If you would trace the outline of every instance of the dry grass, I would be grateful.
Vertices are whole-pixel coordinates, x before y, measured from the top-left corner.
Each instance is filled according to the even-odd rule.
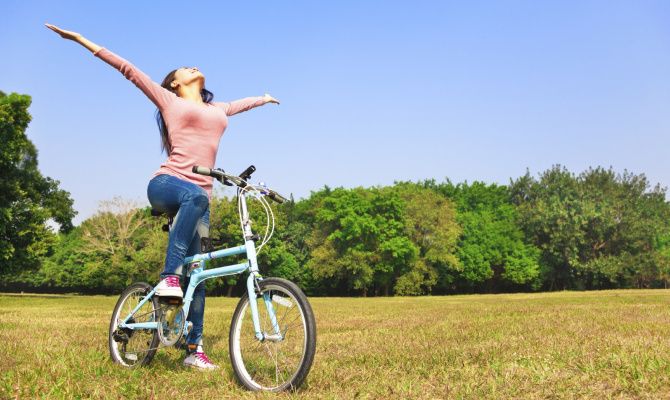
[[[670,398],[670,290],[617,291],[403,298],[311,298],[317,319],[318,341],[316,358],[305,387],[298,392],[278,395],[249,393],[234,381],[227,351],[228,327],[237,299],[208,298],[205,332],[211,358],[223,367],[217,373],[205,373],[181,368],[181,353],[173,349],[160,349],[151,366],[130,371],[111,364],[107,350],[107,324],[116,298],[99,296],[0,296],[0,397],[5,398],[236,398],[324,398],[328,399],[483,398],[565,399],[580,398]]]

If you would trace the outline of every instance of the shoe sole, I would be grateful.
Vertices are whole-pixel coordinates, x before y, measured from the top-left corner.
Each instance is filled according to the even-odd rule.
[[[202,368],[195,365],[189,364],[182,364],[183,366],[187,368],[196,369],[200,371],[214,371],[219,369],[219,367],[211,368]]]

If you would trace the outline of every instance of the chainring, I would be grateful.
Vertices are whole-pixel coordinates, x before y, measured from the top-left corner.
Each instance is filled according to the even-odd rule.
[[[184,333],[184,313],[182,308],[174,305],[162,307],[159,319],[158,335],[161,343],[165,346],[171,346],[177,343]]]

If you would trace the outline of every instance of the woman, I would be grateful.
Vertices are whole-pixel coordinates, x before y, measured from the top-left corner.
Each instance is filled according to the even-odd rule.
[[[165,212],[177,212],[170,232],[165,264],[155,295],[169,297],[183,297],[180,280],[183,258],[200,252],[200,237],[208,237],[209,223],[209,201],[212,189],[212,178],[193,173],[191,169],[195,165],[213,168],[220,139],[227,125],[227,117],[268,103],[280,103],[268,93],[261,97],[251,97],[231,102],[212,102],[213,94],[205,89],[205,76],[195,67],[182,67],[170,72],[160,85],[130,63],[107,49],[91,42],[78,33],[64,30],[50,24],[45,25],[63,38],[75,41],[118,70],[141,90],[157,107],[157,117],[163,148],[169,157],[152,176],[147,189],[149,201],[154,209]],[[195,290],[188,317],[193,326],[186,339],[188,353],[183,365],[204,369],[217,369],[205,354],[202,345],[205,288],[202,282]]]

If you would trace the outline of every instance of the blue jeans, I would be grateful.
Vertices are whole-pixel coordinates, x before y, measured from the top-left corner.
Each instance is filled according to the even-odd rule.
[[[200,237],[209,237],[209,199],[206,191],[197,185],[167,174],[161,174],[150,180],[147,190],[148,198],[152,208],[164,212],[177,212],[169,234],[169,240],[164,269],[160,278],[170,275],[178,275],[183,277],[185,272],[182,267],[184,258],[201,252],[200,243]],[[196,287],[186,320],[192,321],[193,326],[186,339],[188,344],[196,344],[201,341],[204,322],[205,292],[205,283],[203,282]],[[182,280],[184,288],[189,284]]]

